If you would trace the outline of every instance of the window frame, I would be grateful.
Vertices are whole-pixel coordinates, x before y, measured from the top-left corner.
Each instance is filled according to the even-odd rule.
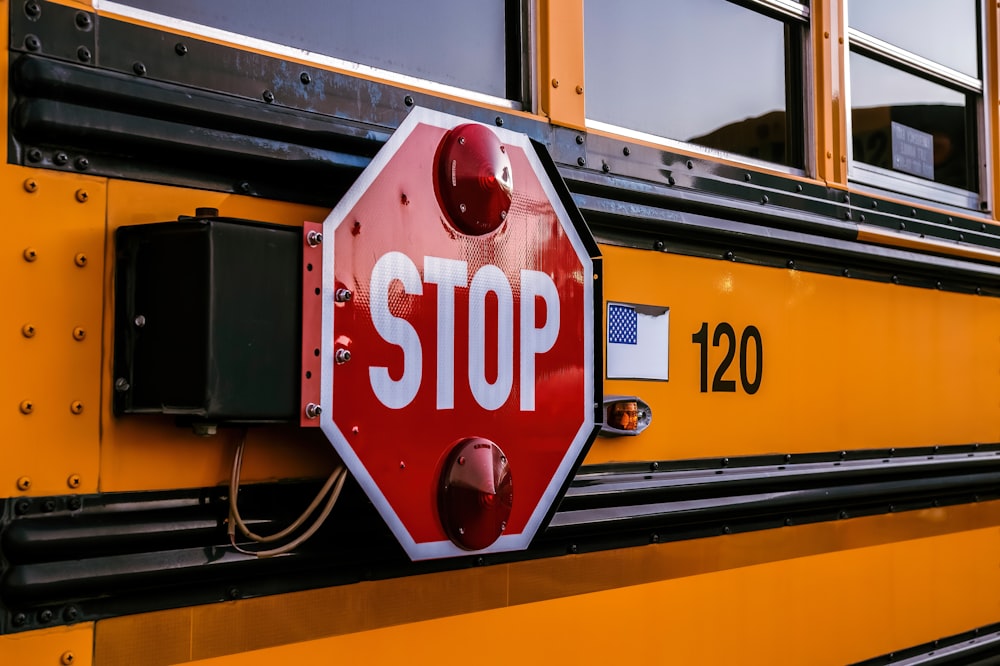
[[[976,34],[980,79],[894,45],[851,26],[849,16],[849,0],[844,0],[845,45],[844,58],[847,151],[848,155],[848,182],[951,206],[964,212],[971,210],[985,212],[991,209],[988,197],[992,168],[989,161],[990,129],[986,114],[985,101],[990,95],[985,48],[987,37],[984,15],[986,8],[983,0],[976,0]],[[966,95],[966,123],[975,134],[968,147],[975,151],[975,155],[968,158],[968,168],[973,170],[969,178],[978,185],[975,192],[859,161],[854,159],[852,86],[850,59],[852,53]]]
[[[791,166],[692,143],[585,117],[585,128],[621,136],[671,149],[718,159],[722,159],[760,168],[800,176],[814,176],[816,157],[814,119],[815,100],[812,85],[814,69],[811,44],[812,12],[808,0],[725,0],[732,4],[782,22],[786,31],[793,25],[800,31],[798,39],[785,38],[785,63],[786,81],[785,88],[787,123],[786,131],[790,144],[790,155],[802,166]]]

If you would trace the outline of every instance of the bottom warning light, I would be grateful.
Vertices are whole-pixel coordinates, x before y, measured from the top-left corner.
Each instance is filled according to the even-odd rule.
[[[474,437],[462,440],[450,452],[443,468],[438,493],[439,515],[446,534],[452,542],[463,549],[478,550],[490,546],[503,534],[511,513],[513,501],[512,475],[507,457],[495,443],[484,438]]]

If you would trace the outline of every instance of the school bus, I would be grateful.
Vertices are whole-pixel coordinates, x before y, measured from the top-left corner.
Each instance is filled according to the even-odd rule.
[[[894,3],[871,0],[400,0],[260,2],[165,0],[1,0],[4,234],[0,410],[0,664],[464,663],[484,659],[518,663],[989,663],[1000,654],[1000,303],[998,4],[976,0]]]

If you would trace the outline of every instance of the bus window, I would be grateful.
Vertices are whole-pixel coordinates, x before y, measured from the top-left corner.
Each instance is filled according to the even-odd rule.
[[[848,65],[852,160],[850,178],[855,181],[960,206],[981,208],[979,193],[983,169],[978,165],[984,140],[981,118],[984,88],[981,65],[981,43],[976,0],[943,3],[924,0],[902,3],[889,0],[866,0],[848,3],[850,54]]]
[[[787,1],[737,4],[724,0],[628,0],[613,3],[600,0],[584,0],[587,124],[615,131],[629,131],[796,168],[803,168],[803,45],[808,9],[802,4]]]
[[[266,0],[124,0],[100,3],[101,9],[133,15],[147,12],[195,25],[194,32],[206,32],[200,28],[225,31],[238,39],[242,36],[341,60],[497,98],[523,102],[521,76],[522,62],[520,2],[505,0],[368,0],[363,3],[347,0],[299,0],[277,3]],[[155,22],[166,24],[162,17]]]

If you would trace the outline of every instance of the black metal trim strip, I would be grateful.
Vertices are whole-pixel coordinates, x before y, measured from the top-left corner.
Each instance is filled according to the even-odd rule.
[[[139,612],[500,563],[750,531],[1000,498],[1000,444],[989,445],[843,452],[607,465],[581,468],[547,528],[527,551],[411,563],[357,485],[349,483],[326,525],[305,545],[288,556],[260,560],[231,550],[224,526],[228,510],[225,488],[4,500],[0,533],[0,634]],[[307,504],[318,486],[313,482],[253,485],[240,490],[244,516],[254,516],[253,529],[259,533],[275,532]]]

